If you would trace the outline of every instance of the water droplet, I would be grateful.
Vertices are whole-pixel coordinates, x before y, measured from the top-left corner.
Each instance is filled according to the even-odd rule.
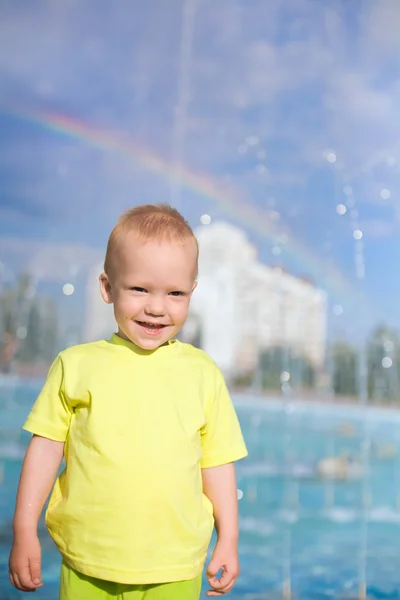
[[[344,215],[347,211],[347,209],[345,205],[343,204],[339,204],[338,206],[337,204],[336,210],[339,215]]]
[[[17,332],[16,330],[16,334],[18,338],[18,339],[22,340],[26,338],[27,336],[27,331],[26,327],[18,327]]]
[[[342,305],[338,304],[333,306],[333,313],[337,316],[341,316],[343,314],[344,310]]]
[[[75,290],[74,285],[70,283],[65,283],[67,284],[64,284],[62,289],[64,294],[64,295],[69,296],[73,294]]]
[[[211,216],[207,214],[203,214],[200,218],[201,223],[204,225],[209,225],[211,222]]]
[[[237,499],[240,500],[243,498],[243,494],[244,495],[242,490],[238,489],[237,490]]]
[[[387,356],[382,359],[382,367],[387,369],[391,367],[393,363],[392,359],[388,356]]]
[[[384,200],[385,200],[389,199],[391,195],[390,190],[383,188],[380,193],[381,198]]]
[[[331,151],[327,151],[325,154],[326,160],[330,163],[332,164],[336,162],[337,158],[335,152]]]
[[[290,380],[290,373],[287,371],[283,371],[280,378],[281,380],[281,382],[286,382]]]
[[[357,229],[353,232],[353,238],[356,240],[360,240],[363,236],[363,234],[361,230]]]

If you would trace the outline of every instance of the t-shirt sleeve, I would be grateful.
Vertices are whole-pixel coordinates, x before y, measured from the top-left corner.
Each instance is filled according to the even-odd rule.
[[[66,440],[69,428],[72,412],[68,404],[64,390],[64,367],[61,355],[58,355],[51,366],[43,387],[23,427],[23,429],[33,434],[56,441],[63,442]]]
[[[208,468],[218,466],[239,460],[247,456],[248,453],[246,448],[238,418],[225,382],[222,374],[218,369],[213,396],[209,401],[206,407],[206,423],[202,431],[202,444],[203,454],[201,464],[201,468]]]

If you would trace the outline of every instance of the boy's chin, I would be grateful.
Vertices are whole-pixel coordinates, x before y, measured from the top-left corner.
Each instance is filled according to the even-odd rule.
[[[118,334],[128,340],[143,350],[155,350],[160,347],[166,345],[176,334],[175,330],[171,335],[166,336],[161,334],[160,336],[155,336],[154,338],[143,335],[137,335],[132,332],[124,332],[120,330]]]

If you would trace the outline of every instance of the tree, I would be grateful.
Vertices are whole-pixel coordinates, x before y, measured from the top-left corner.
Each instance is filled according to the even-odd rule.
[[[25,335],[21,339],[17,358],[24,362],[28,363],[33,361],[38,358],[40,348],[39,343],[40,329],[41,325],[39,312],[36,302],[28,308],[24,326],[22,326]],[[19,336],[21,338],[21,331]]]
[[[358,391],[358,358],[356,349],[349,345],[344,341],[339,341],[334,343],[331,349],[332,375],[332,385],[335,395],[348,396],[356,396]]]
[[[7,288],[0,296],[0,331],[1,335],[0,348],[2,370],[9,371],[11,362],[15,359],[25,362],[30,362],[38,360],[50,360],[54,355],[57,339],[57,314],[54,301],[36,292],[31,279],[27,274],[22,274],[14,285]]]
[[[367,341],[366,349],[367,355],[368,387],[368,396],[375,401],[400,400],[399,378],[400,359],[400,340],[399,333],[395,330],[384,325],[378,325],[371,333]]]
[[[282,384],[281,375],[286,370],[290,375],[290,380],[293,386],[299,389],[304,388],[309,389],[315,386],[316,373],[314,368],[308,359],[292,349],[279,346],[262,350],[259,359],[259,369],[261,376],[262,388],[267,389],[279,390]]]

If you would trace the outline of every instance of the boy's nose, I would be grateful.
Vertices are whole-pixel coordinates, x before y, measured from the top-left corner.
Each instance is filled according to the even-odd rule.
[[[157,299],[152,299],[148,304],[145,309],[145,312],[147,316],[159,317],[163,317],[165,314],[165,309],[164,305],[162,301]]]

